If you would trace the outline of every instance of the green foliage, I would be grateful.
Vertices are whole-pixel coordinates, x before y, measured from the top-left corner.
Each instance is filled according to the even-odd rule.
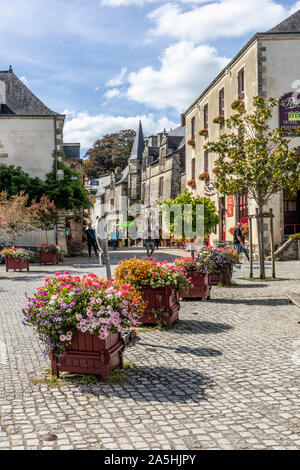
[[[218,155],[215,172],[217,189],[223,194],[229,195],[236,194],[247,194],[255,200],[259,207],[263,206],[275,192],[283,190],[290,194],[294,194],[299,186],[299,173],[296,148],[289,149],[290,140],[285,136],[283,128],[270,129],[269,122],[272,116],[272,112],[279,101],[271,97],[267,103],[263,97],[253,97],[254,110],[248,113],[239,101],[233,102],[232,109],[236,112],[225,121],[226,127],[232,131],[221,136],[217,142],[209,142],[204,146],[207,151]],[[300,136],[300,129],[293,134]]]
[[[32,178],[19,167],[15,167],[11,165],[7,166],[0,165],[0,192],[5,191],[9,197],[23,192],[27,194],[29,203],[34,199],[40,200],[42,196],[46,191],[46,183],[37,177]]]
[[[49,174],[47,175],[46,186],[47,191],[46,193],[49,198],[54,201],[57,208],[62,209],[69,210],[73,209],[86,208],[91,206],[88,194],[82,182],[82,174],[71,169],[61,161],[60,163],[60,169],[64,169],[64,176],[61,180],[56,178],[56,175],[54,170]]]
[[[89,177],[90,178],[97,178],[101,175],[112,172],[118,167],[122,169],[126,167],[132,148],[136,133],[132,130],[125,130],[118,133],[110,134],[103,137],[103,138],[96,141],[91,149],[86,153],[87,159],[85,162],[85,170]]]
[[[191,193],[186,188],[182,195],[178,195],[175,199],[171,199],[163,202],[162,209],[164,209],[164,206],[170,207],[173,205],[180,205],[182,208],[182,234],[183,232],[182,240],[186,240],[186,236],[184,232],[184,205],[192,205],[192,215],[191,224],[194,231],[196,230],[197,221],[196,218],[196,209],[197,205],[204,205],[204,235],[210,235],[214,227],[220,223],[220,219],[214,202],[207,198],[199,196],[195,196]],[[173,212],[170,216],[170,228],[171,234],[174,234],[175,227],[177,222]]]

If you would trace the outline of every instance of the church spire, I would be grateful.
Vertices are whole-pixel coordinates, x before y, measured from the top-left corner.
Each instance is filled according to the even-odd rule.
[[[139,121],[139,128],[137,133],[135,139],[132,149],[130,159],[128,160],[140,160],[142,159],[142,155],[145,147],[145,143],[142,126],[141,121]]]

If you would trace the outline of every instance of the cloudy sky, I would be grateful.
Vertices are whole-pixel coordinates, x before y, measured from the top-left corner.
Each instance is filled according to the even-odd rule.
[[[84,152],[98,138],[107,133],[128,128],[136,128],[141,117],[145,132],[149,134],[178,125],[180,114],[199,94],[254,33],[266,31],[300,8],[300,0],[73,0],[0,0],[1,23],[0,34],[0,70],[7,70],[11,63],[14,71],[34,93],[55,111],[67,114],[65,129],[65,141],[80,141]]]

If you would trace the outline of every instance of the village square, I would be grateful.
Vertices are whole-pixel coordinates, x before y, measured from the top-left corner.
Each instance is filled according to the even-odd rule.
[[[261,2],[270,17],[235,33],[240,42],[214,42],[201,18],[215,25],[210,2],[163,2],[155,11],[152,2],[102,0],[100,4],[104,31],[114,11],[116,24],[125,41],[129,40],[121,28],[122,20],[136,25],[144,14],[155,26],[139,45],[130,43],[131,48],[154,48],[155,37],[167,34],[180,42],[167,46],[161,57],[161,69],[138,54],[131,62],[144,68],[129,72],[126,66],[113,78],[103,78],[102,111],[93,109],[100,86],[94,86],[92,65],[74,78],[71,73],[72,45],[67,41],[69,55],[65,69],[52,62],[55,99],[38,75],[44,68],[32,59],[30,80],[22,72],[22,60],[16,57],[17,66],[7,66],[0,52],[0,450],[94,450],[107,452],[105,464],[135,467],[143,464],[196,466],[199,450],[299,450],[300,446],[300,92],[300,2]],[[123,63],[117,55],[117,40],[80,30],[79,16],[95,27],[87,5],[79,13],[75,6],[69,22],[54,10],[59,25],[67,25],[77,42],[93,55],[102,42],[112,47],[109,65]],[[171,64],[192,46],[194,63],[183,76],[181,68]],[[197,37],[184,27],[186,20],[203,32]],[[215,0],[221,8],[233,8],[236,0]],[[171,67],[163,94],[155,94],[163,84],[166,65]],[[223,21],[219,38],[231,37]],[[178,94],[173,88],[172,73],[178,73]],[[16,29],[26,43],[32,32]],[[170,24],[177,15],[180,34]],[[71,110],[76,100],[82,103],[80,112]],[[38,28],[33,34],[44,39]],[[194,83],[191,75],[197,65]],[[195,79],[206,73],[206,80]],[[213,46],[203,44],[210,39]],[[126,16],[127,7],[133,16]]]

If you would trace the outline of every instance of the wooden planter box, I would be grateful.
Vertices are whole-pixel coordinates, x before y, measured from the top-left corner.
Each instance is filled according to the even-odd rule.
[[[231,268],[227,266],[225,269],[225,271],[223,275],[221,271],[219,271],[213,274],[209,274],[209,282],[210,286],[215,286],[219,284],[222,279],[222,276],[224,276],[224,280],[226,285],[228,285],[230,284],[232,280],[232,276],[233,272]]]
[[[105,382],[113,369],[119,366],[124,367],[123,356],[123,351],[125,347],[121,334],[111,334],[104,340],[88,333],[80,333],[74,337],[71,344],[67,347],[67,351],[64,357],[58,362],[55,354],[50,354],[52,371],[52,375],[59,377],[59,372],[64,371],[74,373],[92,375],[100,375]]]
[[[6,272],[8,272],[10,268],[11,269],[15,271],[17,270],[21,271],[24,269],[28,271],[29,271],[29,260],[23,261],[24,260],[19,260],[12,257],[5,256]]]
[[[144,324],[158,324],[161,318],[165,324],[167,329],[171,328],[174,322],[178,320],[180,306],[177,293],[175,291],[172,287],[168,286],[169,287],[154,289],[146,289],[142,291],[143,300],[146,302],[146,307],[142,316],[139,321],[139,323]],[[155,315],[154,310],[157,312],[163,311],[169,315],[167,316]]]
[[[59,262],[59,257],[57,253],[53,252],[49,252],[39,251],[39,264],[58,264]]]
[[[188,277],[191,282],[192,286],[187,293],[182,296],[183,300],[185,298],[200,298],[203,300],[210,299],[210,295],[211,285],[209,284],[208,275],[206,274],[195,273],[197,272],[193,273],[189,273]]]

